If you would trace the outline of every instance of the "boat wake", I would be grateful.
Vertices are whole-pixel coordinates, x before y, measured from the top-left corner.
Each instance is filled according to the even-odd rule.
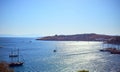
[[[64,56],[68,56],[79,55],[88,54],[93,53],[97,53],[99,51],[93,51],[95,52],[91,51],[90,52],[86,52],[78,53],[68,54]]]

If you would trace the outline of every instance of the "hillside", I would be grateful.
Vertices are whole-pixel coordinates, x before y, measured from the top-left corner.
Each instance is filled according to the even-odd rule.
[[[114,38],[114,36],[107,35],[97,34],[92,33],[90,34],[83,34],[69,35],[60,35],[48,36],[36,39],[39,40],[43,40],[56,41],[104,41],[108,40],[112,38]]]

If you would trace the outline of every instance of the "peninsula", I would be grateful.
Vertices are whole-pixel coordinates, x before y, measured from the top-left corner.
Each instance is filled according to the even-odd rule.
[[[41,40],[50,41],[107,41],[115,38],[116,36],[105,35],[101,34],[89,33],[91,34],[82,34],[68,35],[60,35],[48,36],[40,38],[35,39],[37,40]],[[120,37],[119,35],[118,37]]]

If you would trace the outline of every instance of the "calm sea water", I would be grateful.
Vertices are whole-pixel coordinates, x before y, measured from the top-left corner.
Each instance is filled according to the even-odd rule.
[[[19,48],[20,52],[20,57],[21,61],[25,61],[24,62],[23,66],[18,67],[14,67],[15,72],[78,72],[76,71],[85,69],[90,71],[91,72],[120,72],[120,55],[116,54],[111,54],[107,52],[101,52],[98,50],[102,48],[102,43],[100,42],[94,42],[76,41],[39,41],[34,39],[36,38],[0,38],[0,46],[4,47],[2,48],[0,48],[0,61],[4,61],[11,62],[11,60],[8,56],[11,50],[11,49],[18,48]],[[58,50],[56,51],[58,52],[53,52],[54,49]]]

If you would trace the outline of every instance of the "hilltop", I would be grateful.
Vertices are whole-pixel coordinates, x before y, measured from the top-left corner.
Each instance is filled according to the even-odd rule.
[[[47,40],[52,41],[104,41],[114,38],[114,36],[107,35],[99,34],[92,33],[88,34],[82,34],[68,35],[60,35],[48,36],[36,39],[39,40],[46,40],[49,41]]]

